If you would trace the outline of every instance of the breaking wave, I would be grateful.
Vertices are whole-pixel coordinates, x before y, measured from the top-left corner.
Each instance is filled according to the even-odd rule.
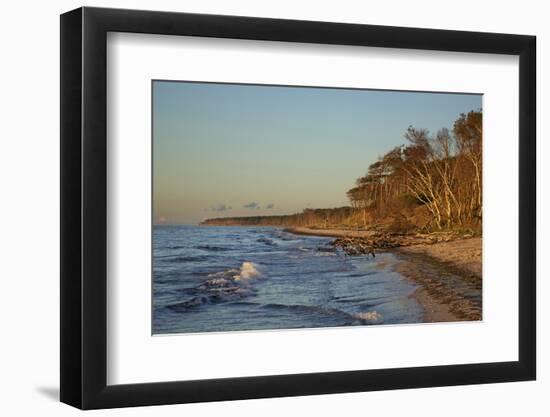
[[[380,324],[382,321],[382,315],[376,311],[372,311],[355,313],[350,314],[342,310],[335,308],[329,308],[317,306],[301,305],[290,305],[273,303],[271,304],[267,304],[262,307],[277,310],[287,310],[299,313],[312,314],[326,316],[338,316],[349,321],[356,321],[358,320],[365,324]]]
[[[166,308],[179,311],[184,310],[205,304],[213,304],[237,300],[252,295],[257,291],[250,285],[250,280],[261,276],[258,266],[252,262],[246,261],[242,263],[239,269],[229,269],[220,272],[209,274],[207,279],[194,290],[200,294],[188,300],[168,305]]]

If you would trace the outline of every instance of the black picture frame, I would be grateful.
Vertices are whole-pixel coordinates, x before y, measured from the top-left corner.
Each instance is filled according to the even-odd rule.
[[[89,409],[290,396],[534,380],[536,376],[536,54],[536,38],[531,36],[303,21],[211,15],[94,8],[83,7],[61,15],[61,349],[61,401],[82,409]],[[107,385],[107,180],[106,41],[108,32],[122,32],[278,41],[515,55],[519,58],[519,361],[505,362],[299,374],[118,385]]]

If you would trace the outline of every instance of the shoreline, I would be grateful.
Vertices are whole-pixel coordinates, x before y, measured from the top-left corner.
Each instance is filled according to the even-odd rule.
[[[398,260],[395,270],[411,282],[418,286],[412,295],[425,310],[425,322],[477,321],[482,319],[482,242],[481,237],[447,238],[441,240],[428,238],[420,241],[405,241],[395,246],[381,250],[395,254]],[[352,238],[371,238],[377,233],[372,231],[354,231],[334,229],[313,229],[301,227],[299,228],[288,228],[284,231],[300,235],[331,237],[347,239]]]

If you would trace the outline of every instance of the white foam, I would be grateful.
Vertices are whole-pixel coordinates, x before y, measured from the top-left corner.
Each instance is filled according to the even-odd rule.
[[[382,315],[376,311],[371,311],[367,312],[362,312],[353,314],[354,317],[363,320],[371,322],[377,322],[382,319]]]
[[[256,277],[257,277],[261,275],[257,268],[257,265],[251,262],[245,261],[247,262],[243,262],[240,269],[239,274],[233,276],[233,277],[235,281],[246,280]]]

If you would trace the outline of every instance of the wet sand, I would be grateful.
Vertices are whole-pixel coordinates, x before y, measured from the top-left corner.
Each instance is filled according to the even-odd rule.
[[[482,243],[481,238],[471,238],[447,242],[443,242],[430,245],[417,245],[400,248],[395,251],[401,259],[395,270],[403,275],[419,286],[413,295],[425,309],[425,322],[468,321],[482,320]]]

